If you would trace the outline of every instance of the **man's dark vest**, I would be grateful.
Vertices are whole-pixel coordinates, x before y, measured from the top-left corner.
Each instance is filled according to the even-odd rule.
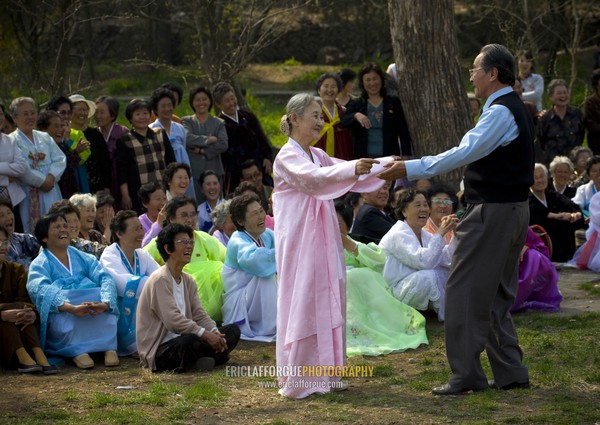
[[[533,170],[534,162],[533,143],[535,135],[534,124],[526,107],[516,93],[511,92],[494,100],[489,106],[497,104],[507,107],[513,115],[519,130],[519,135],[507,145],[498,147],[488,155],[468,165],[464,173],[465,193],[465,199],[467,203],[497,203],[520,202],[528,200],[529,189],[533,182]]]

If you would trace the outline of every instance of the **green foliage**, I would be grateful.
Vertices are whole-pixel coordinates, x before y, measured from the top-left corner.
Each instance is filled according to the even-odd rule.
[[[141,80],[137,80],[126,78],[118,78],[112,80],[108,82],[106,86],[106,90],[113,95],[119,95],[128,94],[136,92],[140,92],[144,91],[145,87],[145,83]]]
[[[285,66],[298,66],[303,64],[301,62],[297,60],[292,56],[292,57],[284,61],[283,64]]]
[[[280,131],[280,123],[282,115],[285,113],[285,102],[287,102],[287,98],[273,98],[255,97],[249,91],[246,96],[246,99],[251,110],[258,118],[267,136],[275,147],[280,147],[287,142],[287,137]]]
[[[287,88],[291,90],[303,91],[314,92],[315,88],[316,81],[318,77],[325,73],[330,72],[325,69],[316,69],[304,73],[300,76],[292,80],[286,84]]]

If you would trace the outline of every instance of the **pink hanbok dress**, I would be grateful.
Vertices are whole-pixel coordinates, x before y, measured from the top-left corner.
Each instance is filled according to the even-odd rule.
[[[299,144],[290,138],[280,151],[274,162],[275,190],[273,196],[275,227],[276,265],[278,275],[277,330],[277,345],[276,350],[277,364],[283,371],[298,366],[344,366],[346,359],[345,342],[346,276],[342,244],[333,200],[344,195],[349,191],[368,192],[378,189],[384,182],[375,176],[391,158],[382,158],[380,163],[372,169],[371,174],[359,177],[355,175],[356,160],[347,162],[330,157],[320,149],[311,147],[313,161]],[[342,379],[334,376],[293,376],[282,373],[279,377],[280,394],[291,398],[303,398],[313,393],[327,393]]]

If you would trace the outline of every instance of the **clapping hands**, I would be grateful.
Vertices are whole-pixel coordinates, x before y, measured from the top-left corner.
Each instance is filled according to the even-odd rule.
[[[452,214],[442,217],[441,222],[438,228],[436,233],[440,234],[441,236],[445,236],[449,231],[453,231],[456,227],[458,223],[458,218],[455,214]]]

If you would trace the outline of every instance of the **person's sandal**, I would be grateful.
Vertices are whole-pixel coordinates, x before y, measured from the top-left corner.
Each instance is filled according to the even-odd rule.
[[[89,369],[94,367],[94,362],[92,358],[86,353],[74,357],[73,359],[72,359],[76,366],[81,369]]]
[[[118,366],[120,363],[120,361],[116,351],[112,350],[110,351],[106,351],[105,353],[104,362],[105,366],[110,367]]]

